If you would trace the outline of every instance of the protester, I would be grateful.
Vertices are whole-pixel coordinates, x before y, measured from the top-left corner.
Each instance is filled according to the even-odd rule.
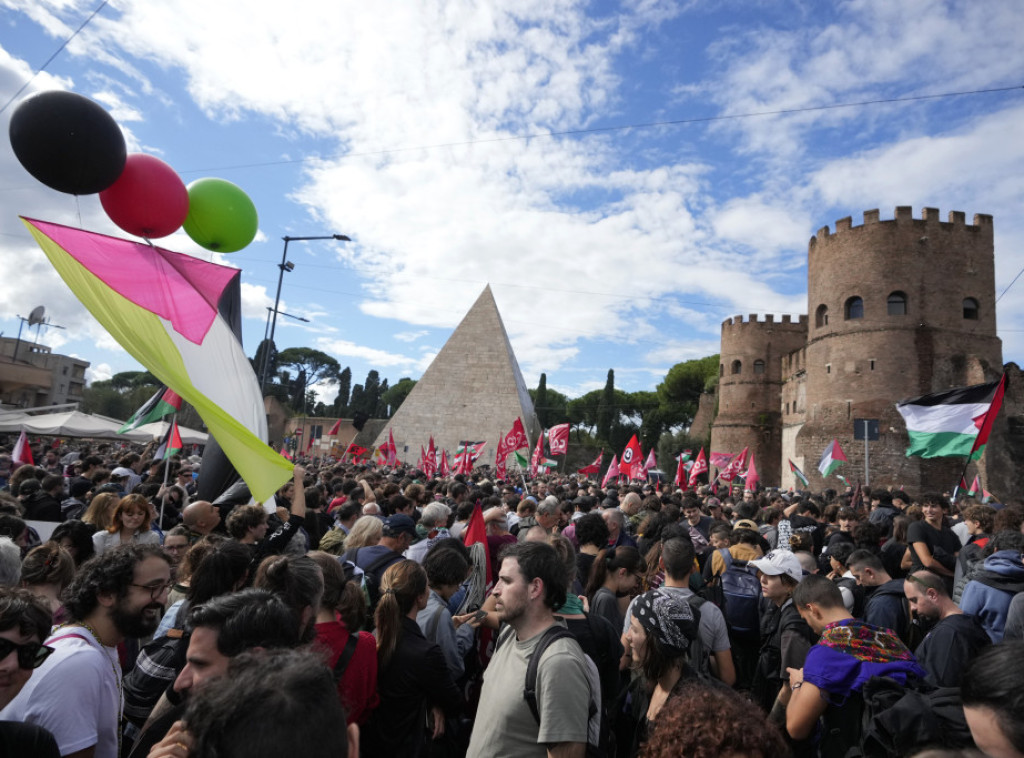
[[[74,561],[69,553],[54,542],[48,542],[28,552],[22,564],[21,585],[27,589],[46,603],[52,612],[52,624],[62,624],[68,619],[60,597],[64,590],[71,582],[75,574]]]
[[[921,500],[921,507],[924,514],[924,520],[911,523],[908,529],[908,541],[911,552],[911,572],[927,569],[943,577],[948,584],[951,593],[957,556],[961,548],[960,540],[953,532],[945,514],[949,507],[948,501],[940,495],[932,493],[924,495]]]
[[[996,534],[990,544],[992,552],[984,561],[983,567],[965,587],[960,605],[965,613],[977,616],[993,642],[998,644],[1002,639],[1010,604],[1014,596],[1024,591],[1024,534],[1018,531],[1004,531]]]
[[[619,629],[623,626],[623,611],[620,603],[637,591],[641,577],[646,567],[637,549],[626,544],[619,547],[602,550],[595,556],[586,588],[586,593],[590,603],[590,612],[608,620],[614,628]]]
[[[110,526],[104,531],[98,531],[93,536],[93,542],[96,554],[101,554],[112,547],[129,544],[143,544],[160,545],[159,535],[151,529],[151,514],[148,502],[143,496],[133,494],[125,497],[119,501],[113,512]]]
[[[93,748],[95,758],[118,758],[120,742],[121,698],[120,690],[121,670],[116,647],[126,637],[145,637],[156,629],[170,583],[170,567],[161,549],[154,545],[128,545],[112,548],[84,565],[64,594],[65,606],[71,619],[45,642],[56,650],[36,672],[22,691],[0,714],[0,718],[20,720],[44,727],[54,735],[63,756]]]
[[[1024,642],[1014,642],[993,646],[980,654],[964,674],[961,686],[962,701],[967,722],[977,747],[992,758],[1024,758],[1024,721],[1020,718],[1024,710]]]

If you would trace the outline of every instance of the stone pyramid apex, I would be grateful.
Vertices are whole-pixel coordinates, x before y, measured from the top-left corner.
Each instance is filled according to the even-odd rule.
[[[479,463],[494,463],[498,441],[511,427],[517,417],[521,419],[531,439],[535,440],[540,428],[534,408],[491,289],[488,283],[467,313],[374,443],[378,446],[388,439],[389,430],[393,431],[400,461],[414,464],[432,436],[438,449],[445,448],[452,454],[461,441],[487,441],[487,446]]]

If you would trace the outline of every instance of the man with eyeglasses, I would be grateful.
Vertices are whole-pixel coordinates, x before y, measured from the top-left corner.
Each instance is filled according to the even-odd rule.
[[[0,708],[5,707],[22,689],[36,668],[42,664],[53,650],[40,643],[50,634],[51,612],[42,600],[24,589],[0,588]],[[0,756],[38,756],[42,758],[57,758],[60,754],[52,734],[37,726],[11,721],[0,721]]]
[[[23,721],[49,730],[56,739],[61,755],[67,758],[117,758],[120,750],[120,730],[122,699],[120,666],[117,647],[126,637],[145,638],[157,628],[170,584],[170,566],[161,546],[133,544],[113,548],[85,563],[64,594],[65,608],[72,620],[54,630],[45,643],[55,650],[39,668],[22,690],[0,713],[0,719]]]

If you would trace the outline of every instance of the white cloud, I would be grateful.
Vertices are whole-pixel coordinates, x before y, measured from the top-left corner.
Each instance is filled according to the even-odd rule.
[[[408,331],[396,333],[393,335],[394,339],[404,342],[413,342],[429,334],[429,330],[418,330],[416,331]]]
[[[388,367],[411,367],[419,365],[423,360],[354,343],[346,340],[325,338],[320,338],[315,341],[319,349],[335,357],[354,357],[364,359],[374,366],[383,368]]]
[[[85,373],[86,381],[90,385],[97,381],[106,381],[113,377],[113,371],[111,367],[108,363],[101,363],[96,365],[91,365],[87,368]]]

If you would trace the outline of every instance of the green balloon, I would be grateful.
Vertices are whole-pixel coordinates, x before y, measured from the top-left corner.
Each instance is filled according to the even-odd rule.
[[[246,193],[235,184],[219,178],[201,178],[188,184],[189,208],[183,228],[191,239],[204,248],[221,253],[236,252],[246,247],[254,238],[258,229],[258,218],[255,206]]]

